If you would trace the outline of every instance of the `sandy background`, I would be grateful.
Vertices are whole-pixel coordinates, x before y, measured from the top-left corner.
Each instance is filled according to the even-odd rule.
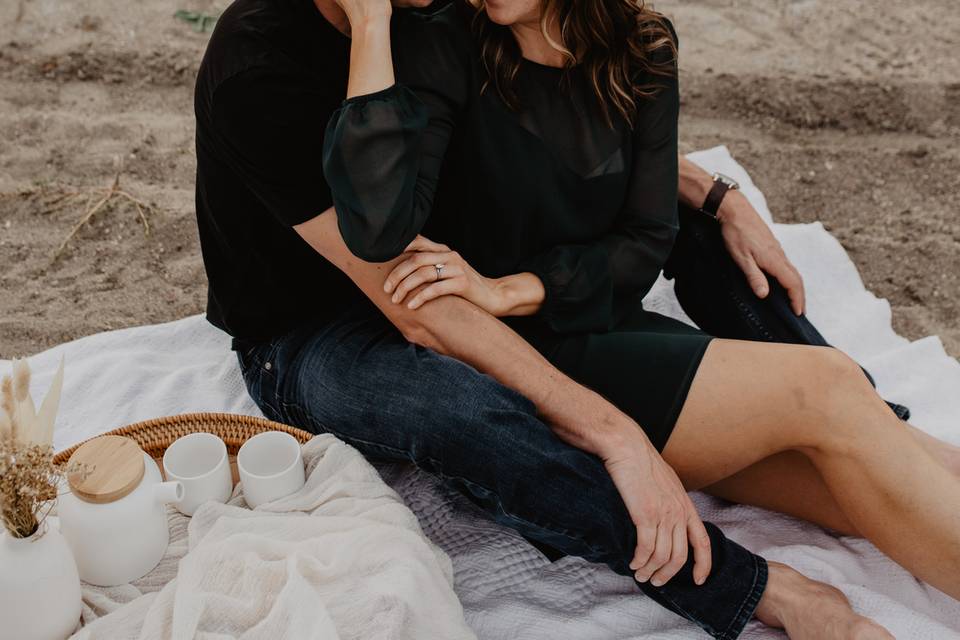
[[[669,0],[656,5],[674,18],[680,34],[683,99],[681,134],[684,151],[726,143],[767,195],[776,220],[790,222],[820,220],[844,243],[870,289],[892,303],[896,330],[911,338],[940,334],[952,356],[960,355],[960,61],[960,4],[955,0],[921,0],[905,3],[847,0]],[[215,13],[227,4],[216,0],[0,0],[0,358],[32,353],[66,340],[109,329],[171,320],[204,310],[206,285],[194,222],[193,79],[208,36],[172,17],[177,8]],[[135,203],[115,195],[54,259],[54,253],[86,210],[106,194],[121,166],[120,189],[149,206],[143,213],[152,230],[146,235]]]

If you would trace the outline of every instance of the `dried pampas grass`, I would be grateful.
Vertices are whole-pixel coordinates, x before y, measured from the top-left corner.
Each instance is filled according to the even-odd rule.
[[[34,534],[40,527],[56,499],[60,481],[65,472],[53,464],[53,450],[51,446],[35,445],[24,445],[9,439],[0,442],[0,522],[14,538],[25,538]]]
[[[0,477],[0,521],[13,537],[22,538],[34,535],[53,506],[61,480],[71,469],[61,468],[53,463],[52,433],[62,388],[63,372],[63,360],[39,411],[35,409],[29,390],[31,374],[26,360],[14,360],[13,375],[4,377],[0,383]]]

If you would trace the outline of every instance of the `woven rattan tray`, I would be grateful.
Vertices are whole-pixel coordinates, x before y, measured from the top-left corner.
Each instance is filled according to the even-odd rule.
[[[280,423],[257,417],[222,413],[191,413],[148,420],[111,430],[108,434],[128,437],[137,442],[146,453],[156,459],[162,471],[161,461],[165,451],[175,440],[190,433],[207,432],[219,436],[226,444],[236,483],[237,477],[235,459],[237,453],[244,442],[253,436],[265,431],[282,431],[290,434],[303,444],[313,437],[309,432]],[[56,454],[54,462],[58,464],[66,463],[75,450],[83,443],[81,442]]]

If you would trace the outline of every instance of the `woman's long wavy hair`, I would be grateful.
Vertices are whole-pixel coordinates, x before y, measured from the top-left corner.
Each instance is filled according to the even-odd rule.
[[[632,125],[636,117],[638,100],[653,97],[661,87],[650,80],[652,76],[671,76],[676,73],[676,44],[672,31],[663,15],[646,7],[644,0],[541,0],[541,30],[550,45],[565,56],[567,69],[577,66],[582,70],[594,91],[608,124],[612,124],[612,114],[617,113]],[[476,10],[473,24],[487,78],[485,89],[491,86],[511,109],[521,108],[514,84],[522,59],[520,47],[508,27],[494,23],[487,17],[484,0],[469,0]],[[559,22],[561,42],[550,36],[550,21]]]

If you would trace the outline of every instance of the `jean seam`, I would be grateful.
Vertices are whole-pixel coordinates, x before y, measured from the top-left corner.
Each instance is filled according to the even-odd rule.
[[[750,309],[748,305],[734,292],[730,288],[729,293],[746,318],[751,322],[764,338],[768,341],[774,341],[773,337],[760,320]]]
[[[767,341],[774,341],[773,337],[762,322],[759,317],[752,313],[749,306],[744,302],[742,298],[735,293],[733,286],[728,284],[726,290],[744,316],[760,333]],[[701,246],[708,246],[712,241],[705,237],[704,233],[699,230],[693,230],[692,234],[701,244]],[[729,280],[730,276],[726,274],[726,279]]]
[[[700,627],[709,634],[721,640],[728,640],[719,636],[712,626],[700,620],[681,606],[672,598],[664,592],[658,589],[657,593],[659,597],[669,602],[678,614]]]
[[[762,557],[754,555],[754,559],[756,568],[753,582],[748,595],[742,603],[733,619],[726,629],[717,636],[718,640],[735,640],[740,634],[743,628],[752,616],[766,586],[768,571],[766,562]]]

